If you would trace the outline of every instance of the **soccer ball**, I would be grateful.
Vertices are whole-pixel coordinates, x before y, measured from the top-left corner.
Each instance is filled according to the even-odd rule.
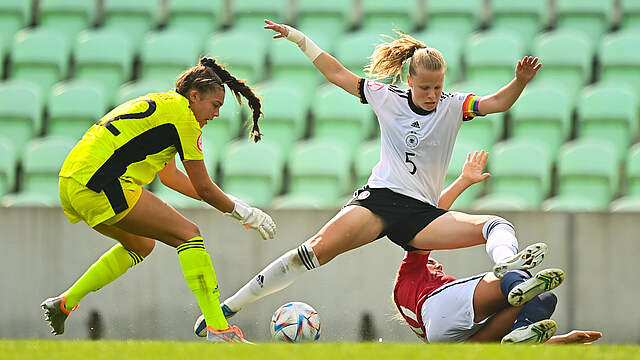
[[[320,336],[321,322],[318,314],[310,305],[300,302],[290,302],[283,305],[276,310],[270,322],[270,329],[273,340],[292,343],[317,341]]]

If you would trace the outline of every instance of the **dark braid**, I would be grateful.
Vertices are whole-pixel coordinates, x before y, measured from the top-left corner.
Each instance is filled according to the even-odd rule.
[[[261,140],[262,135],[258,125],[258,120],[262,114],[261,109],[261,104],[260,100],[249,86],[247,86],[244,80],[238,80],[220,65],[216,63],[214,58],[208,57],[202,57],[200,60],[200,64],[213,70],[217,76],[221,79],[222,83],[226,84],[234,94],[239,104],[242,104],[241,95],[247,99],[249,107],[252,109],[252,113],[253,127],[250,135],[256,143]]]

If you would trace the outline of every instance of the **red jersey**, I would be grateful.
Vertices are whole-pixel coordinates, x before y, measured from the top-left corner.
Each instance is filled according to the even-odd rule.
[[[415,333],[424,340],[427,340],[424,326],[421,315],[422,306],[429,295],[435,290],[443,285],[456,280],[455,277],[447,275],[440,270],[434,269],[432,265],[427,267],[429,256],[415,251],[406,253],[398,272],[394,288],[394,301],[400,313]]]

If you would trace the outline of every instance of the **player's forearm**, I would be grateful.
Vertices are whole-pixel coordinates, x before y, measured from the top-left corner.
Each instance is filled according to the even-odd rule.
[[[500,112],[504,112],[510,109],[519,97],[526,86],[526,82],[523,81],[516,78],[514,78],[511,82],[502,88],[494,94],[496,105]]]
[[[438,207],[442,209],[447,210],[451,207],[454,202],[467,188],[473,184],[473,183],[460,176],[448,187],[441,193],[438,203]]]
[[[165,173],[160,177],[162,184],[174,190],[197,200],[201,200],[200,196],[199,196],[188,177],[188,176],[181,171],[176,168],[169,176]]]
[[[229,198],[214,182],[210,182],[210,184],[202,186],[196,188],[197,193],[201,199],[213,207],[220,211],[224,213],[228,213],[232,212],[235,206],[234,201]]]

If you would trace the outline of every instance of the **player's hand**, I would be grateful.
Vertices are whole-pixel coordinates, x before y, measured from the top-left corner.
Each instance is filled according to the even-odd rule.
[[[517,79],[527,83],[535,76],[537,72],[541,67],[543,63],[538,63],[538,57],[533,58],[532,56],[525,56],[523,59],[518,61],[515,72]]]
[[[259,233],[263,240],[273,239],[276,231],[276,227],[275,223],[270,216],[259,209],[248,205],[242,201],[236,198],[233,198],[235,205],[233,211],[230,213],[225,213],[225,215],[230,216],[238,220],[241,224],[253,229]]]
[[[472,184],[484,181],[484,180],[492,175],[489,173],[483,173],[483,169],[485,165],[489,155],[489,153],[483,150],[479,152],[476,151],[474,154],[468,153],[466,161],[463,167],[461,177]]]
[[[274,39],[286,37],[289,33],[287,26],[275,23],[267,19],[264,19],[264,21],[267,25],[264,26],[265,29],[269,29],[274,31],[278,34],[274,34],[273,37]]]
[[[546,342],[552,344],[590,344],[595,341],[596,341],[602,337],[602,333],[597,331],[592,331],[574,330],[564,335],[554,336]]]

